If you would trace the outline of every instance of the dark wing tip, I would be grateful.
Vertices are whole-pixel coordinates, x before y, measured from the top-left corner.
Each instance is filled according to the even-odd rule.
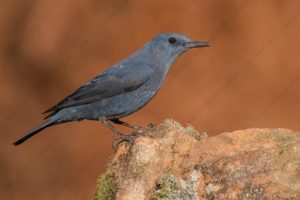
[[[42,114],[45,114],[56,110],[56,106],[54,106],[50,108],[43,112]]]
[[[19,145],[24,142],[24,140],[20,139],[16,141],[12,144],[15,146]]]

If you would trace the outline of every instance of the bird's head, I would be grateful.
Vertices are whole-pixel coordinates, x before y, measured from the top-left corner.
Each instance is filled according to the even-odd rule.
[[[166,61],[173,62],[179,55],[188,50],[192,48],[208,47],[209,45],[207,42],[193,41],[187,37],[183,35],[176,33],[165,33],[157,36],[149,42],[146,46],[149,46],[156,58],[165,62]]]

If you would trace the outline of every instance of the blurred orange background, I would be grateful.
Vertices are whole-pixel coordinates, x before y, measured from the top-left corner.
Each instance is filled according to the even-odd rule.
[[[208,41],[213,45],[209,48],[195,49],[182,55],[173,66],[159,94],[148,105],[138,112],[124,119],[130,122],[145,126],[150,122],[157,124],[168,118],[172,118],[184,125],[191,124],[198,130],[213,135],[228,131],[253,127],[287,128],[299,130],[300,74],[299,58],[300,48],[300,2],[295,0],[288,1],[272,0],[267,1],[253,0],[171,0],[159,1],[115,0],[93,0],[79,1],[51,0],[33,1],[3,1],[0,10],[0,71],[1,90],[0,113],[1,147],[0,168],[0,199],[90,199],[95,191],[96,179],[104,170],[106,160],[112,152],[111,143],[116,137],[110,130],[95,121],[85,121],[65,124],[49,128],[16,148],[10,144],[27,131],[33,128],[42,121],[42,112],[76,89],[87,80],[95,76],[141,47],[150,39],[163,32],[178,32],[186,35],[195,40]],[[124,132],[129,130],[121,128]]]

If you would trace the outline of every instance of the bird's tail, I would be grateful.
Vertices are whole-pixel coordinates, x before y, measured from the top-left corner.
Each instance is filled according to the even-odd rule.
[[[49,120],[48,120],[41,124],[37,127],[29,132],[19,139],[13,143],[15,146],[20,144],[27,140],[28,139],[41,131],[46,128],[55,124],[53,119],[52,121],[51,119]]]

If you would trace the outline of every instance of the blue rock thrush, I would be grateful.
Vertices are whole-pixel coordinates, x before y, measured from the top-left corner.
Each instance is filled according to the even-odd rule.
[[[210,45],[206,42],[193,41],[184,35],[176,33],[165,33],[157,36],[149,42],[142,48],[93,79],[89,81],[75,91],[57,104],[43,113],[50,113],[43,123],[36,128],[32,130],[14,143],[14,145],[18,145],[22,143],[45,128],[55,125],[67,122],[84,120],[83,119],[100,121],[119,135],[120,139],[132,142],[131,138],[119,132],[110,122],[126,126],[135,129],[139,128],[138,127],[120,120],[120,118],[130,115],[143,107],[157,94],[166,76],[171,65],[179,55],[192,48],[199,47],[206,47]]]

